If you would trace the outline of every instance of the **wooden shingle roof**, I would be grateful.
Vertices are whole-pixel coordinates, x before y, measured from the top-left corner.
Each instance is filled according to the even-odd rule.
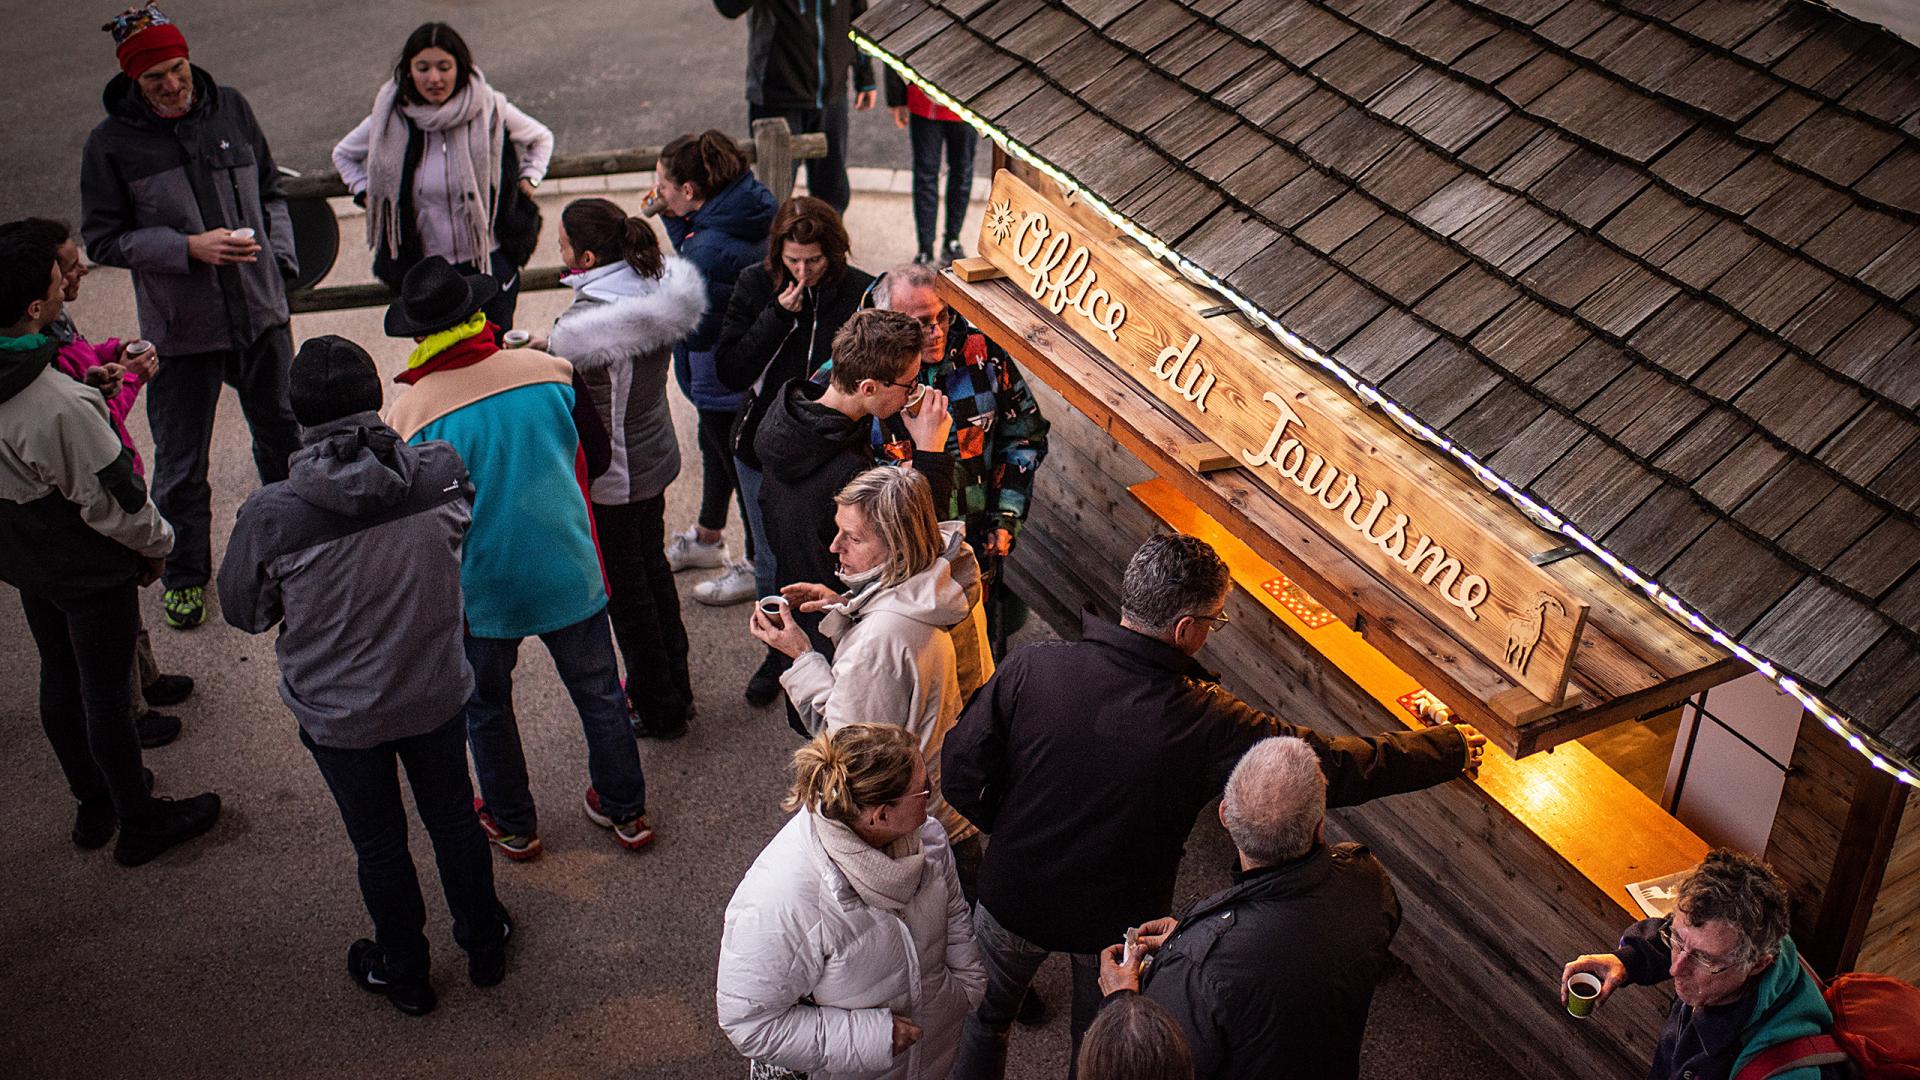
[[[1221,281],[1804,684],[1911,765],[1920,755],[1920,178],[1920,48],[1801,0],[877,0],[857,29],[881,50]]]

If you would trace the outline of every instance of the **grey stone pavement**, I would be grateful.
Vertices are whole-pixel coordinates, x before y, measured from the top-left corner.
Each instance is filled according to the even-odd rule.
[[[777,709],[751,709],[739,693],[760,652],[744,632],[745,608],[710,609],[691,602],[692,571],[682,579],[701,713],[687,739],[642,747],[659,844],[642,854],[620,851],[576,809],[587,778],[577,722],[543,649],[524,647],[516,690],[548,854],[529,865],[496,864],[499,891],[519,922],[507,982],[486,992],[467,986],[418,827],[413,848],[423,874],[442,1008],[427,1019],[409,1019],[351,985],[344,972],[345,945],[368,931],[339,817],[276,694],[271,637],[246,637],[219,619],[185,634],[160,625],[157,589],[142,596],[162,666],[197,677],[181,740],[146,756],[163,795],[219,790],[226,813],[210,836],[134,871],[68,844],[72,804],[36,721],[36,658],[14,600],[0,601],[0,734],[13,749],[0,757],[10,859],[0,887],[0,1076],[97,1078],[126,1076],[737,1077],[744,1069],[713,1021],[713,973],[724,905],[739,877],[780,823],[786,758],[796,744]],[[745,126],[738,90],[744,26],[724,22],[696,0],[420,3],[295,5],[179,1],[166,7],[182,21],[200,62],[249,92],[283,162],[317,166],[335,137],[357,121],[403,33],[427,17],[455,21],[498,86],[558,130],[563,149],[653,144],[684,128]],[[74,163],[111,61],[94,5],[5,3],[9,14],[39,16],[48,53],[30,53],[17,32],[0,45],[7,68],[40,90],[35,110],[0,117],[9,166],[5,213],[78,214]],[[1363,1070],[1370,1079],[1504,1077],[1510,1072],[1455,1013],[1399,968],[1377,995]],[[911,254],[911,214],[900,188],[905,138],[874,115],[855,123],[856,194],[848,216],[856,264],[878,271]],[[213,439],[216,555],[254,478],[236,403],[229,392]],[[1043,1030],[1016,1029],[1010,1073],[1016,1080],[1064,1075],[1066,968],[1057,957],[1039,979],[1057,1017]],[[88,278],[74,316],[92,338],[135,332],[127,276],[104,268]],[[381,337],[377,310],[297,317],[295,339],[336,332],[363,342],[391,374],[406,349]],[[1181,896],[1198,896],[1221,885],[1231,852],[1210,811],[1202,814],[1182,873]],[[672,527],[691,519],[699,485],[691,408],[672,395],[687,465],[667,496]],[[369,280],[358,218],[346,218],[336,284]],[[541,329],[564,307],[564,291],[524,296],[518,324]],[[633,206],[641,178],[616,178],[609,196]],[[544,193],[550,224],[566,198],[595,183]],[[144,410],[135,409],[135,441],[149,447]],[[534,262],[558,261],[550,234]],[[308,59],[296,42],[328,43]]]

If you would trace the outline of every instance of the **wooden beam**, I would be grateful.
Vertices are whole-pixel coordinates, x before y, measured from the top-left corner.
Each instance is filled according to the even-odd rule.
[[[1172,448],[1173,457],[1197,473],[1205,474],[1239,467],[1243,464],[1230,453],[1211,441],[1202,439]]]
[[[551,160],[545,179],[555,180],[651,171],[656,167],[661,147],[638,147],[584,152],[560,156]],[[319,199],[348,196],[349,192],[343,182],[329,170],[326,174],[318,173],[282,179],[282,190],[289,199]],[[826,136],[822,133],[807,133],[791,137],[790,159],[816,159],[826,156]],[[757,162],[758,149],[752,140],[737,140],[736,145],[751,164]]]
[[[1857,783],[1829,877],[1823,892],[1813,936],[1803,949],[1808,961],[1824,979],[1851,968],[1858,956],[1898,828],[1907,790],[1890,774],[1858,758],[1856,771]]]
[[[301,314],[353,308],[384,307],[394,300],[395,294],[382,282],[288,291],[287,298],[290,314]],[[528,268],[521,272],[521,292],[559,289],[564,269],[559,267]]]
[[[976,256],[956,260],[949,266],[961,281],[971,283],[989,280],[1005,276],[1004,272],[987,260]]]

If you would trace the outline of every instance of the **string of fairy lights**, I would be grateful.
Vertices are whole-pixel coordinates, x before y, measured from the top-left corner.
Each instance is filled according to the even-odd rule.
[[[1872,737],[1857,730],[1847,717],[1827,706],[1788,673],[1718,628],[1651,578],[1632,567],[1546,505],[1538,502],[1340,364],[1304,341],[1235,290],[1108,205],[1091,190],[933,84],[906,63],[857,30],[850,35],[858,47],[878,59],[1011,155],[1040,172],[1153,255],[1175,267],[1184,277],[1222,296],[1244,315],[1267,330],[1295,354],[1310,360],[1417,438],[1444,451],[1472,473],[1484,486],[1498,493],[1545,528],[1565,536],[1685,624],[1755,668],[1878,768],[1910,786],[1920,786],[1912,770]]]

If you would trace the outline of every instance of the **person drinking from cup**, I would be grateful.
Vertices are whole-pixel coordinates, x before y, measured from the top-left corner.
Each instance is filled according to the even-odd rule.
[[[832,338],[833,371],[827,385],[817,385],[800,373],[783,384],[754,435],[756,454],[766,467],[758,488],[759,511],[768,528],[775,565],[775,587],[831,580],[839,564],[832,547],[837,531],[833,496],[871,465],[869,420],[908,412],[907,425],[915,444],[910,466],[928,477],[935,506],[944,505],[951,492],[952,460],[943,450],[952,423],[945,395],[916,381],[920,369],[921,331],[915,319],[895,311],[863,310],[851,316]],[[821,655],[831,656],[833,643],[818,631],[819,613],[795,612],[797,620]],[[786,670],[786,657],[776,651],[779,672]]]
[[[1669,916],[1645,919],[1626,929],[1615,952],[1583,955],[1564,967],[1560,987],[1569,1012],[1578,1017],[1600,1007],[1623,985],[1655,985],[1671,979],[1675,996],[1647,1075],[1650,1080],[1727,1080],[1769,1048],[1832,1029],[1832,1015],[1816,983],[1802,965],[1788,930],[1789,896],[1785,883],[1766,863],[1731,849],[1715,849],[1677,885],[1674,911]],[[1807,1066],[1769,1074],[1782,1080],[1834,1080],[1842,1075],[1834,1066]],[[1589,1004],[1573,987],[1583,976],[1599,980]]]
[[[912,735],[896,725],[856,723],[817,735],[793,755],[793,783],[784,806],[795,813],[755,860],[727,905],[717,973],[716,998],[719,1024],[737,1050],[753,1060],[753,1077],[861,1078],[865,1080],[946,1080],[965,1017],[986,985],[944,830],[927,815],[933,784]]]
[[[860,474],[834,496],[837,531],[830,547],[845,593],[816,582],[789,584],[776,599],[804,613],[824,613],[819,630],[836,645],[831,661],[814,649],[806,633],[778,604],[772,612],[756,606],[749,629],[759,640],[795,661],[780,679],[805,728],[816,733],[862,722],[902,725],[913,735],[937,787],[940,744],[962,709],[965,687],[976,687],[990,675],[991,658],[983,647],[980,572],[959,522],[938,522],[925,477],[911,470],[880,466]],[[977,829],[934,795],[930,811],[945,826],[965,892],[971,897],[973,876],[984,850]],[[960,677],[955,638],[968,638],[972,670]]]

